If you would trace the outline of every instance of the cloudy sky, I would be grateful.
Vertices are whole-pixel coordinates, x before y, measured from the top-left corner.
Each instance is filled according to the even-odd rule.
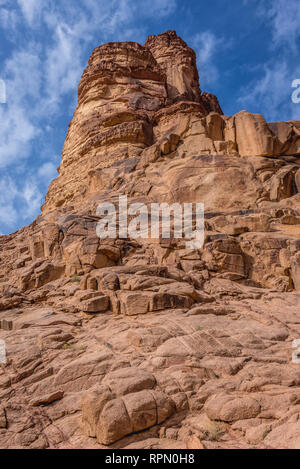
[[[243,109],[261,113],[269,120],[300,119],[300,104],[291,103],[292,81],[300,77],[300,0],[194,0],[0,0],[0,233],[7,234],[31,222],[39,213],[49,182],[55,177],[67,128],[77,102],[77,86],[91,51],[97,46],[108,41],[124,41],[131,40],[143,43],[149,34],[157,34],[173,28],[197,52],[201,89],[217,94],[225,114],[231,115]],[[6,86],[6,104],[1,103],[3,95],[3,81]]]

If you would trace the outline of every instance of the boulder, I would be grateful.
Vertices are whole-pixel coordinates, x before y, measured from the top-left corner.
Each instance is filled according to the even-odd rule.
[[[137,393],[129,394],[120,399],[114,399],[106,404],[101,413],[97,426],[97,441],[102,444],[109,445],[119,440],[130,433],[142,431],[155,425],[164,422],[167,418],[171,416],[175,409],[174,403],[165,395],[157,391],[149,391],[145,390]]]
[[[236,141],[239,154],[246,157],[250,156],[272,156],[274,153],[275,138],[262,115],[258,114],[252,114],[246,111],[242,111],[235,115]]]
[[[105,295],[100,295],[93,298],[88,299],[80,303],[80,307],[84,312],[91,313],[96,313],[108,311],[110,302],[109,297]]]
[[[244,397],[235,396],[230,394],[216,394],[209,399],[205,405],[205,409],[206,413],[211,420],[218,420],[226,422],[234,422],[239,420],[246,419],[255,418],[259,414],[261,409],[260,405],[256,400],[251,397],[246,396]]]

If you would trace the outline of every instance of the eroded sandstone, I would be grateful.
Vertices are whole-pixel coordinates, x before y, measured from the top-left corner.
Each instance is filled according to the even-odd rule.
[[[68,130],[58,176],[50,185],[41,214],[32,224],[11,235],[0,237],[0,339],[6,342],[7,359],[0,369],[0,448],[175,448],[299,448],[300,396],[299,364],[292,361],[294,341],[300,338],[300,163],[300,125],[298,121],[269,123],[260,115],[242,111],[234,116],[224,116],[216,97],[200,90],[195,53],[173,30],[157,36],[150,36],[144,45],[133,43],[108,43],[95,49],[83,74],[78,91],[78,104]],[[100,218],[96,210],[100,202],[118,203],[119,196],[125,194],[129,203],[176,202],[205,202],[205,241],[202,250],[187,249],[183,239],[120,238],[100,240],[95,230]]]

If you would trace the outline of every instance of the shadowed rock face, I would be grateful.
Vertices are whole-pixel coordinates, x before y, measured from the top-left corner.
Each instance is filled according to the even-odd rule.
[[[104,44],[94,50],[79,85],[77,107],[67,133],[58,177],[50,185],[41,214],[31,225],[0,239],[0,340],[6,341],[7,361],[0,368],[0,448],[175,448],[300,448],[300,403],[297,341],[300,337],[300,121],[267,123],[263,116],[242,111],[234,116],[223,115],[217,97],[200,91],[195,53],[173,31],[148,38],[144,46],[133,42]],[[128,196],[128,203],[201,202],[205,203],[205,241],[202,250],[187,249],[183,239],[97,239],[96,228],[99,219],[96,210],[100,202],[118,203],[119,195]]]

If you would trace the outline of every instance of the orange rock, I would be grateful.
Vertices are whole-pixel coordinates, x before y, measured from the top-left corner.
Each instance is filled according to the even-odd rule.
[[[234,116],[224,116],[216,96],[200,91],[195,53],[173,30],[156,36],[150,36],[144,45],[131,42],[103,44],[94,50],[79,84],[77,107],[67,133],[58,177],[50,184],[40,216],[30,225],[8,236],[0,236],[0,340],[5,356],[0,364],[0,448],[98,448],[154,449],[277,448],[299,448],[300,394],[299,365],[293,361],[300,332],[300,163],[300,121],[267,123],[263,116],[242,111]],[[118,221],[119,195],[127,195],[128,203],[145,204],[150,213],[151,203],[205,203],[205,231],[203,249],[186,249],[186,241],[171,226],[170,237],[127,239],[99,239],[96,230],[100,217],[97,207],[102,202],[114,204]]]

